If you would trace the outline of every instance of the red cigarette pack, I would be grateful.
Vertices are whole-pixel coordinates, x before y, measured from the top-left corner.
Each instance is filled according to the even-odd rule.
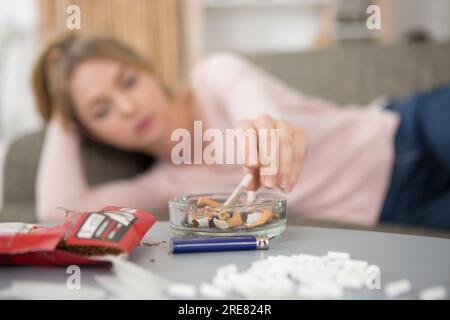
[[[108,255],[123,255],[128,256],[141,240],[154,223],[155,219],[151,213],[136,209],[112,206],[107,206],[99,211],[78,213],[68,212],[65,221],[59,225],[51,227],[46,227],[21,223],[0,223],[0,265],[29,265],[50,266],[87,265],[110,264],[107,258]]]

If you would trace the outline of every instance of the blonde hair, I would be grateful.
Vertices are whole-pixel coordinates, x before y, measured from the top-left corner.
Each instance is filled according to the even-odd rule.
[[[153,74],[155,73],[152,65],[142,57],[130,48],[122,43],[110,37],[82,34],[78,32],[69,32],[58,36],[49,41],[38,56],[32,71],[32,87],[38,111],[45,122],[49,121],[54,113],[60,111],[65,122],[69,120],[73,120],[77,122],[74,112],[73,105],[68,88],[69,79],[76,68],[79,64],[89,59],[96,58],[106,58],[143,69]],[[161,83],[163,89],[171,97],[170,91],[165,85]]]

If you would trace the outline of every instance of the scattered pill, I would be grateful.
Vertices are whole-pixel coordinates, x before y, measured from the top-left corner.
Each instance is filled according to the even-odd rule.
[[[421,300],[439,300],[446,299],[447,295],[447,290],[445,287],[441,286],[433,286],[435,287],[430,287],[425,289],[421,291],[419,296]]]
[[[408,280],[404,279],[393,282],[387,284],[384,291],[387,298],[392,299],[404,294],[410,291],[411,289],[411,284]]]
[[[226,265],[218,269],[217,268],[216,274],[221,275],[230,274],[234,274],[238,272],[238,269],[236,265],[234,264],[228,264],[230,265]]]
[[[172,283],[168,285],[167,293],[168,295],[175,298],[188,299],[194,298],[196,295],[196,288],[194,285],[182,283]]]
[[[361,260],[350,260],[350,253],[332,252],[324,256],[319,256],[304,254],[299,254],[288,256],[280,255],[270,256],[265,259],[254,261],[248,269],[239,272],[236,265],[228,265],[218,269],[212,281],[213,285],[225,291],[233,291],[249,299],[273,298],[272,299],[297,297],[302,298],[323,298],[334,299],[342,296],[344,289],[361,289],[366,282],[368,262]]]
[[[199,291],[202,296],[206,298],[215,299],[222,299],[226,297],[227,293],[227,292],[220,288],[209,283],[202,283],[199,288]]]
[[[330,251],[327,253],[327,257],[333,259],[339,259],[346,260],[350,259],[350,254],[346,252],[342,252]]]

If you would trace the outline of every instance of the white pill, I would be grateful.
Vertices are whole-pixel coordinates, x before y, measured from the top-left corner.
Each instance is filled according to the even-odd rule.
[[[363,287],[364,283],[363,279],[357,275],[345,272],[340,272],[336,278],[336,283],[341,286],[345,288],[354,289],[360,289]]]
[[[368,265],[368,262],[363,260],[348,260],[346,261],[345,262],[345,267],[355,268],[362,269],[367,269]]]
[[[254,261],[247,270],[239,273],[236,265],[228,265],[218,269],[212,283],[221,290],[227,292],[232,290],[247,298],[282,298],[291,297],[296,292],[303,297],[312,298],[322,297],[327,298],[336,298],[342,296],[344,288],[361,289],[366,282],[368,262],[361,260],[350,260],[350,253],[331,251],[326,256],[318,256],[302,254],[287,256],[282,255],[270,256],[265,259]]]
[[[300,254],[296,256],[297,259],[301,261],[309,261],[314,260],[312,261],[317,261],[321,258],[318,256],[306,254]]]
[[[340,259],[345,260],[350,259],[350,254],[346,252],[329,251],[327,254],[327,257],[333,259]]]
[[[209,283],[202,283],[199,288],[199,291],[201,295],[207,298],[216,299],[222,299],[226,297],[227,293],[227,292],[218,287],[213,285]]]
[[[218,278],[214,278],[212,281],[213,284],[221,289],[226,291],[230,291],[233,287],[233,283],[227,280],[228,279]]]
[[[322,282],[318,283],[309,285],[301,285],[297,293],[301,296],[309,297],[311,298],[318,297],[337,298],[342,296],[343,292],[342,287],[332,282]]]
[[[168,285],[167,294],[172,297],[177,298],[187,299],[194,298],[196,295],[196,288],[195,286],[191,284],[179,283],[172,283]]]
[[[319,287],[312,285],[301,285],[298,289],[297,293],[300,297],[309,298],[319,298],[323,296],[323,295]]]
[[[385,287],[384,291],[386,296],[390,299],[396,298],[397,297],[410,291],[411,289],[411,284],[408,280],[404,279],[403,280],[399,280],[394,282],[388,283]]]
[[[221,267],[217,269],[216,273],[217,275],[234,274],[238,272],[238,269],[236,265],[234,264],[230,264]]]
[[[430,287],[425,289],[421,291],[419,296],[421,300],[441,300],[446,298],[447,296],[447,290],[445,287],[441,286],[433,286],[435,287]]]
[[[331,284],[327,286],[322,289],[326,296],[332,298],[337,298],[342,296],[343,295],[343,291],[342,287],[337,284],[331,283]]]

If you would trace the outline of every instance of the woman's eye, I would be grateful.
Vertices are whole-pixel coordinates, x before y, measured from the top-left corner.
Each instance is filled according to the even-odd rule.
[[[110,110],[110,108],[108,104],[104,104],[98,107],[97,107],[94,113],[94,118],[97,119],[101,119],[107,116]]]
[[[125,78],[123,82],[123,88],[127,89],[131,88],[136,84],[137,80],[137,76],[133,75],[130,75]]]

